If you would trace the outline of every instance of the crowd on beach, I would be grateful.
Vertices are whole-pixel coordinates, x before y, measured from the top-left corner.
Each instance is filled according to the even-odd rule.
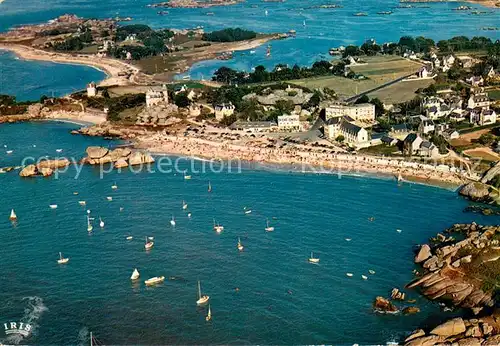
[[[442,164],[434,164],[415,162],[399,158],[394,159],[339,152],[311,146],[298,146],[292,143],[278,144],[274,140],[264,137],[259,138],[243,139],[239,141],[218,141],[209,137],[179,136],[159,132],[138,137],[138,146],[156,153],[175,154],[221,160],[260,162],[291,165],[296,169],[309,172],[332,173],[340,175],[347,174],[369,173],[387,175],[412,180],[431,183],[441,183],[453,185],[462,185],[470,176],[466,170]]]

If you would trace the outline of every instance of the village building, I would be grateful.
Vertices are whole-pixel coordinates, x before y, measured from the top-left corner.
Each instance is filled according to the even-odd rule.
[[[448,129],[442,133],[443,137],[444,137],[449,140],[454,139],[456,139],[460,137],[459,132],[453,129]]]
[[[423,141],[420,145],[420,148],[418,149],[418,153],[420,156],[429,157],[434,157],[439,155],[439,149],[431,142],[427,141]]]
[[[457,110],[452,111],[449,116],[449,120],[456,123],[464,121],[466,118],[465,113],[466,115],[466,111],[457,109]]]
[[[410,132],[410,129],[408,124],[402,123],[404,124],[400,124],[392,125],[389,134],[392,137],[403,140]]]
[[[221,121],[224,117],[228,117],[234,114],[235,106],[231,103],[221,103],[223,104],[219,104],[214,107],[215,115],[216,120]]]
[[[470,97],[467,105],[468,109],[482,108],[483,109],[489,109],[491,102],[490,102],[488,94],[485,92],[481,91],[479,92],[473,93]]]
[[[434,106],[426,109],[426,115],[429,119],[434,120],[436,120],[449,115],[451,111],[449,106],[443,103],[444,104],[442,104],[438,106]]]
[[[483,85],[484,83],[484,78],[481,76],[472,76],[468,78],[467,77],[466,82],[470,84],[474,87],[478,87]]]
[[[371,123],[375,121],[375,106],[369,103],[359,104],[350,105],[345,103],[335,103],[325,108],[325,119],[327,120],[331,118],[338,117],[348,116],[356,121],[366,122]]]
[[[470,111],[469,120],[471,124],[477,124],[480,126],[488,125],[496,123],[497,119],[497,115],[495,111],[491,109],[486,109],[476,108],[471,110]]]
[[[282,132],[288,131],[289,132],[296,132],[301,131],[301,125],[300,118],[299,114],[293,114],[291,115],[282,115],[277,117],[278,123],[278,130]]]
[[[435,131],[435,126],[434,122],[430,119],[424,119],[426,120],[421,121],[418,128],[418,132],[421,134],[425,134],[424,135]]]
[[[355,147],[369,146],[369,134],[365,129],[350,122],[344,117],[334,117],[327,120],[325,127],[325,136],[330,139],[334,140],[340,137],[340,136],[344,138],[343,142],[352,146]]]
[[[406,137],[403,142],[403,153],[407,155],[412,155],[417,154],[423,141],[423,140],[418,134],[414,133],[409,133]]]
[[[93,82],[92,82],[87,85],[87,96],[89,97],[93,97],[97,96],[97,88],[95,83]]]
[[[163,90],[159,90],[149,89],[146,93],[146,107],[153,107],[162,104],[168,104],[169,102],[168,92],[166,88],[164,86]]]

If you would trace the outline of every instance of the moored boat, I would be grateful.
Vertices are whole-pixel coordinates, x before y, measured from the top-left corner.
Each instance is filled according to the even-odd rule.
[[[12,209],[9,217],[10,220],[17,220],[17,216],[14,210],[15,209]]]
[[[63,257],[61,252],[59,252],[59,258],[57,262],[59,264],[65,264],[69,262],[69,258],[65,258]]]
[[[273,232],[275,230],[274,227],[269,225],[269,221],[270,220],[266,219],[266,226],[265,231],[268,232]]]
[[[202,295],[201,290],[201,285],[199,279],[198,282],[198,300],[196,301],[197,305],[201,305],[205,304],[209,301],[210,297],[207,295]]]
[[[130,278],[131,280],[135,280],[139,279],[140,275],[139,270],[138,272],[137,268],[135,268]]]
[[[237,247],[239,251],[243,251],[244,249],[244,248],[239,237],[238,236],[238,240]]]
[[[311,252],[311,255],[309,259],[307,260],[311,263],[315,263],[315,264],[320,262],[320,259],[319,258],[315,258],[313,254],[313,252]]]
[[[149,240],[147,236],[146,238],[145,249],[147,250],[151,250],[149,249],[153,248],[154,244],[154,242],[150,241]]]
[[[146,285],[149,286],[155,285],[160,283],[164,282],[165,278],[164,276],[159,276],[161,277],[154,277],[147,280],[145,282]]]

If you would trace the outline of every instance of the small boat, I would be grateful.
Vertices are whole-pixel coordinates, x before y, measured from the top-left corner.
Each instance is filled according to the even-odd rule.
[[[245,214],[251,214],[252,212],[252,210],[247,210],[246,209]]]
[[[376,13],[379,15],[390,15],[394,13],[391,11],[381,11]]]
[[[206,15],[211,16],[215,15],[215,13],[213,12],[207,12]]]
[[[184,180],[190,180],[192,178],[191,175],[187,175],[185,171],[184,174]]]
[[[265,10],[265,16],[268,16],[269,13],[268,10]]]
[[[350,238],[345,238],[346,241],[349,242],[353,239]]]
[[[202,295],[201,290],[201,285],[199,279],[198,282],[198,299],[196,302],[197,305],[201,305],[206,304],[209,300],[210,297],[206,295]]]
[[[217,233],[221,233],[224,229],[224,227],[218,223],[216,223],[215,219],[213,220],[214,224],[213,228]]]
[[[368,13],[364,12],[359,12],[352,15],[359,17],[365,16],[368,16]]]
[[[148,237],[149,240],[154,240],[154,237]]]
[[[9,150],[5,152],[8,154],[12,154],[13,152],[13,150]]]
[[[14,210],[15,209],[12,209],[10,215],[9,219],[12,220],[17,220],[17,216]]]
[[[185,210],[188,208],[188,204],[183,201],[182,204],[182,209]]]
[[[401,229],[397,229],[396,232],[401,233],[403,231]]]
[[[86,201],[79,201],[79,203],[78,201],[79,205],[84,206],[86,205]]]
[[[270,226],[269,225],[269,221],[270,220],[266,219],[266,226],[265,231],[268,232],[272,232],[274,231],[274,227]]]
[[[114,190],[118,189],[118,185],[117,187],[116,183],[115,183],[110,187]]]
[[[171,221],[170,219],[170,224],[173,226],[177,225],[176,224],[174,217],[173,215]]]
[[[105,224],[103,220],[102,221],[101,217],[99,217],[100,222],[99,225],[101,228],[104,228]]]
[[[210,182],[209,180],[208,187],[208,192],[212,192],[212,187]]]
[[[151,250],[149,249],[153,248],[154,244],[154,242],[148,240],[148,237],[146,237],[145,249],[147,250]]]
[[[266,57],[270,57],[271,55],[271,47],[272,46],[268,45],[266,53]]]
[[[128,236],[127,235],[126,240],[132,240],[133,238],[133,236]]]
[[[56,204],[53,204],[49,205],[50,209],[57,209],[58,205]]]
[[[367,280],[369,278],[367,276],[363,275],[361,275],[361,276],[363,280]]]
[[[121,212],[125,209],[122,207],[120,207],[119,210]]]
[[[188,218],[191,218],[191,215],[193,214],[189,213],[187,214]]]
[[[238,238],[238,242],[237,247],[239,251],[243,251],[244,248],[241,242],[240,238]]]
[[[57,263],[60,264],[65,264],[69,262],[69,258],[63,258],[62,254],[60,251],[59,254],[60,255],[58,260]]]
[[[374,270],[369,270],[369,273],[373,275],[376,273]]]
[[[208,311],[206,318],[205,318],[207,322],[211,320],[211,309],[209,304]]]
[[[248,53],[253,54],[257,53],[256,52],[255,50],[252,50]]]
[[[33,144],[33,147],[36,148],[36,144]]]
[[[56,149],[57,154],[58,153],[60,153],[64,150],[62,149]]]
[[[352,277],[354,275],[351,273],[347,273],[345,274],[349,277]]]
[[[319,258],[315,258],[313,255],[313,252],[311,252],[311,255],[309,259],[307,260],[311,263],[319,263],[320,259]]]
[[[402,177],[401,173],[398,173],[397,179],[398,183],[399,183],[403,181],[403,177]]]
[[[93,228],[93,226],[91,222],[91,221],[95,219],[91,218],[87,215],[87,223],[88,225],[87,230],[88,232],[92,232]]]
[[[154,277],[149,279],[145,281],[145,284],[148,286],[155,285],[164,282],[165,278],[164,276],[159,276],[161,277]]]
[[[73,191],[73,195],[78,195],[79,193],[75,191],[74,193]]]
[[[110,196],[109,196],[105,198],[109,201],[112,201],[114,199]]]
[[[139,279],[140,275],[140,274],[136,268],[135,268],[130,278],[131,280],[135,280]]]

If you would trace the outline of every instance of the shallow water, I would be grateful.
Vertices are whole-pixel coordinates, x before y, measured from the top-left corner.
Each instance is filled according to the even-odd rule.
[[[86,166],[76,180],[73,169],[56,179],[20,179],[15,173],[0,175],[2,254],[0,301],[0,323],[30,319],[38,327],[33,335],[21,342],[42,345],[87,343],[89,330],[104,344],[322,344],[371,344],[397,340],[415,328],[451,316],[411,291],[407,291],[408,298],[415,298],[422,312],[413,316],[385,316],[374,313],[370,306],[376,295],[387,296],[393,287],[402,288],[413,276],[413,246],[456,222],[498,223],[500,218],[461,213],[467,203],[451,191],[422,185],[404,184],[401,188],[391,180],[356,177],[305,174],[243,167],[242,172],[193,174],[192,180],[186,182],[180,174],[113,172],[101,179],[96,168]],[[64,148],[63,154],[81,157],[87,145],[115,145],[102,139],[70,136],[72,125],[52,123],[0,125],[0,166],[19,164],[24,156],[56,155],[55,149]],[[211,296],[212,322],[205,322],[206,309],[196,307],[197,279],[202,281],[203,292]],[[107,225],[101,231],[96,220],[92,236],[86,230],[86,208],[97,218],[101,216]],[[146,288],[142,280],[159,275],[176,278],[154,288]],[[149,254],[144,251],[145,236],[154,236],[155,246]],[[135,266],[141,272],[141,282],[132,285],[129,278]],[[212,231],[213,217],[226,228],[220,236]],[[15,208],[19,221],[15,228],[7,219],[11,208]],[[59,250],[71,260],[66,266],[59,266],[56,262]],[[319,265],[307,264],[311,250],[322,260]],[[266,217],[276,229],[272,234],[264,231]],[[246,249],[240,254],[235,247],[239,236]],[[182,209],[182,199],[188,203],[192,219]],[[177,220],[176,228],[168,224],[173,214]],[[5,155],[3,143],[15,152]],[[243,207],[252,208],[252,214],[245,216]],[[209,179],[213,187],[211,195],[206,191]],[[87,201],[87,207],[78,206],[79,199]],[[125,239],[126,235],[135,236],[131,242]],[[110,190],[115,181],[119,190]],[[0,341],[6,338],[0,328]],[[59,204],[55,211],[48,204]],[[179,169],[188,167],[184,161]],[[376,275],[367,274],[371,268]]]
[[[202,26],[208,31],[235,26],[266,33],[277,32],[287,32],[292,29],[297,31],[297,38],[272,42],[272,57],[265,57],[266,46],[255,49],[255,55],[248,52],[237,52],[231,61],[209,61],[196,64],[188,74],[197,79],[203,78],[210,79],[214,70],[223,65],[247,71],[260,64],[270,68],[279,63],[309,65],[319,59],[329,58],[328,53],[329,48],[341,45],[360,44],[372,37],[379,42],[396,41],[403,35],[426,36],[438,40],[460,35],[472,36],[487,36],[493,39],[500,38],[499,31],[482,31],[481,27],[496,27],[500,21],[500,9],[487,9],[478,5],[471,7],[492,12],[481,16],[472,15],[467,11],[453,11],[452,9],[465,4],[460,2],[428,4],[428,8],[399,9],[394,8],[400,3],[396,0],[331,1],[321,0],[288,0],[282,3],[264,3],[258,0],[252,0],[233,6],[204,9],[167,9],[171,13],[166,16],[157,16],[157,9],[145,7],[153,0],[98,0],[76,1],[49,0],[42,2],[38,0],[27,0],[23,1],[5,0],[0,6],[0,31],[4,31],[15,25],[45,22],[61,14],[72,13],[86,17],[100,17],[131,16],[135,20],[131,23],[144,23],[156,28],[164,27],[181,29]],[[40,88],[40,93],[50,93],[59,83],[47,84],[43,76],[32,76],[29,84]],[[1,88],[17,95],[24,94],[22,79],[17,79]],[[345,6],[337,9],[306,9],[310,6],[335,3]],[[80,70],[78,74],[86,83],[97,78],[88,76],[86,72]],[[16,77],[24,69],[23,65],[16,65],[17,69],[8,74]],[[387,16],[377,15],[376,12],[392,10],[394,14]],[[366,17],[356,17],[352,15],[358,12],[366,12],[370,15]],[[64,92],[74,91],[69,87],[65,87]],[[214,12],[215,16],[207,16],[206,12]],[[79,89],[81,84],[73,86]]]

